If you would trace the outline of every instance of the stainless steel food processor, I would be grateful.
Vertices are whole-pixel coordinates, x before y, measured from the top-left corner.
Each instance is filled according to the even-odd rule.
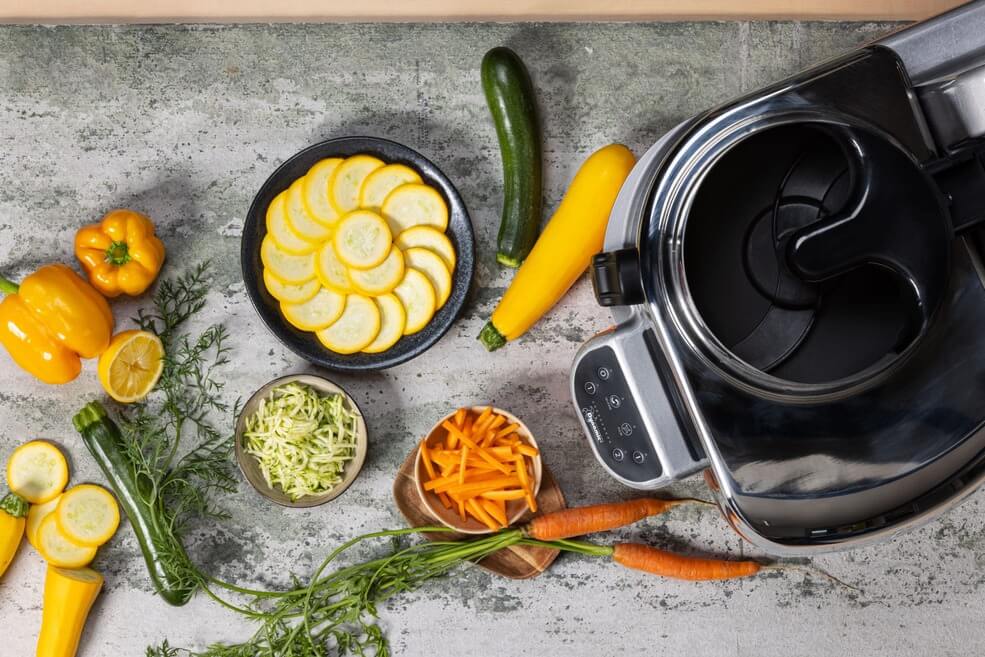
[[[801,554],[870,542],[924,521],[970,494],[985,478],[985,295],[982,232],[977,226],[985,215],[985,2],[973,2],[682,123],[647,151],[626,182],[611,214],[603,252],[594,259],[592,276],[598,301],[611,310],[616,326],[591,340],[578,353],[572,372],[572,396],[594,454],[610,474],[628,486],[653,490],[704,469],[727,518],[744,537],[773,554]]]

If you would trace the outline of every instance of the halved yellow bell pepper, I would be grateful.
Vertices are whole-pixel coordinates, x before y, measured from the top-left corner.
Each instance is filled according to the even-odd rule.
[[[12,561],[22,541],[25,531],[26,518],[29,508],[28,502],[14,493],[8,493],[0,502],[0,576],[2,576]]]
[[[164,261],[165,251],[163,243],[155,236],[153,222],[146,216],[133,210],[117,209],[106,214],[99,223],[85,226],[78,231],[75,238],[75,254],[87,273],[90,283],[107,297],[114,297],[122,293],[134,296],[143,293],[156,278]]]
[[[114,323],[112,314],[106,299],[70,268],[61,264],[44,265],[19,285],[0,277],[0,291],[7,295],[0,304],[0,342],[19,366],[46,383],[63,383],[73,380],[81,369],[80,359],[98,356],[109,344]]]

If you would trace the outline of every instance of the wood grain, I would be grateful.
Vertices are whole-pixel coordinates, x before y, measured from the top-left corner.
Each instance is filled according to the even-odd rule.
[[[759,19],[919,20],[961,4],[955,0],[692,0],[508,0],[420,0],[401,2],[390,0],[362,0],[358,2],[334,0],[145,0],[138,2],[131,0],[0,0],[0,22],[244,22],[345,20],[393,21],[534,20],[568,21],[583,20]]]

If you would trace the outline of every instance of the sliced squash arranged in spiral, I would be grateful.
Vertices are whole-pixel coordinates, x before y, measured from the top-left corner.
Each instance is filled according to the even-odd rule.
[[[313,332],[325,348],[341,354],[386,352],[404,337],[422,330],[450,297],[457,256],[454,246],[445,233],[450,213],[442,192],[424,182],[419,172],[402,163],[388,163],[370,154],[359,154],[344,158],[325,158],[274,198],[266,212],[267,235],[261,245],[264,287],[279,307],[285,320],[300,331]]]

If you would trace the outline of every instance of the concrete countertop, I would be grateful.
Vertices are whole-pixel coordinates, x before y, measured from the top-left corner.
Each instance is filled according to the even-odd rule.
[[[527,337],[495,354],[486,354],[473,339],[510,278],[493,260],[501,187],[498,149],[480,88],[477,64],[488,47],[506,42],[520,52],[533,72],[543,113],[548,207],[553,207],[583,157],[606,142],[623,141],[640,154],[668,128],[693,113],[892,30],[892,24],[772,23],[645,24],[266,25],[210,27],[0,27],[0,270],[17,278],[48,261],[74,262],[70,248],[75,229],[115,206],[131,206],[154,216],[169,250],[167,276],[208,257],[216,263],[216,280],[203,321],[224,320],[232,330],[233,364],[226,370],[228,398],[245,397],[272,377],[309,369],[265,330],[247,299],[239,273],[239,234],[252,194],[279,162],[310,143],[341,134],[374,134],[402,141],[431,157],[458,186],[472,213],[479,246],[477,290],[458,323],[435,348],[407,365],[369,376],[336,376],[364,408],[371,430],[369,459],[356,485],[334,503],[309,510],[286,510],[260,499],[246,484],[223,502],[232,518],[197,530],[189,543],[196,561],[223,577],[263,585],[285,582],[290,571],[306,576],[329,549],[353,535],[402,524],[389,496],[395,469],[425,429],[452,406],[491,401],[528,421],[572,504],[631,496],[602,472],[586,447],[568,396],[568,368],[579,344],[609,323],[584,280]],[[979,492],[963,506],[916,532],[872,548],[817,558],[816,564],[865,590],[857,594],[794,571],[734,582],[694,584],[660,580],[577,557],[563,557],[541,578],[515,583],[471,567],[384,605],[380,614],[396,655],[568,655],[754,655],[764,657],[817,653],[852,655],[964,655],[985,653],[981,599],[985,553],[985,500]],[[94,563],[108,581],[88,624],[79,657],[142,656],[145,645],[168,637],[175,646],[200,647],[211,641],[244,639],[252,626],[200,595],[184,608],[170,608],[153,594],[132,533],[125,524]],[[101,395],[91,362],[76,381],[60,388],[39,385],[0,354],[0,460],[26,438],[55,439],[70,455],[74,482],[103,479],[71,427],[70,417],[87,400]],[[41,614],[43,563],[26,545],[0,584],[3,656],[31,656]],[[737,556],[750,552],[714,511],[680,510],[622,533],[664,547]],[[126,327],[139,302],[114,302],[119,327]],[[706,495],[699,478],[677,486],[678,494]]]

